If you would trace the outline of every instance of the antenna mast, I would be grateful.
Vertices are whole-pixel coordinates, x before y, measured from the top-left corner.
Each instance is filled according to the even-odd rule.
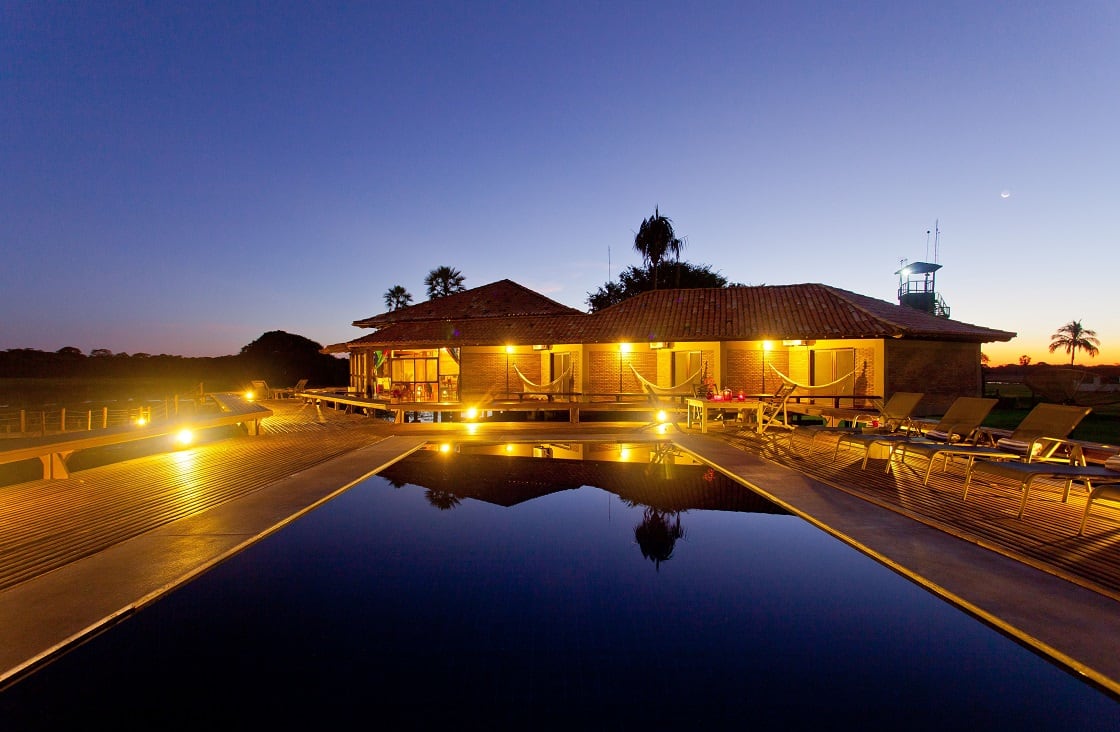
[[[939,224],[939,219],[935,219],[934,255],[933,263],[938,263],[939,253],[939,239],[940,235]]]

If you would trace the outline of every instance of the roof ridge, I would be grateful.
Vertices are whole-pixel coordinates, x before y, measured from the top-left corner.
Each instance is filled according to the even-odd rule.
[[[879,314],[872,311],[856,299],[861,296],[857,293],[821,283],[814,285],[830,292],[835,296],[838,297],[873,320],[889,325],[893,330],[896,335],[905,334],[907,329],[904,325],[892,319],[887,318]],[[889,305],[892,304],[885,301],[881,301]]]

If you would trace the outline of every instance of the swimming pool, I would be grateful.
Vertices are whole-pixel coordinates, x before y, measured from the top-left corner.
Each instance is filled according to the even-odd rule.
[[[848,728],[858,724],[940,730],[950,727],[1118,729],[1120,714],[1116,701],[828,535],[664,445],[547,444],[473,446],[423,451],[365,481],[0,694],[5,730],[99,722],[168,727],[297,724],[421,728],[444,726],[627,728],[656,725]]]

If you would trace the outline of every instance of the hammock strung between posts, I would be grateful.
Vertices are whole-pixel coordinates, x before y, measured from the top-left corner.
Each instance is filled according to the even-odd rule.
[[[777,369],[773,364],[768,364],[775,373],[786,383],[800,389],[813,390],[817,390],[835,386],[851,378],[856,373],[854,369],[840,378],[825,384],[813,385],[800,383],[794,380]]]
[[[701,375],[701,370],[699,369],[682,383],[672,387],[665,387],[659,386],[648,380],[641,375],[632,364],[628,364],[631,369],[645,390],[654,396],[691,396],[694,392],[694,385],[698,382]]]
[[[525,392],[558,393],[559,388],[566,384],[571,374],[572,369],[571,365],[555,379],[544,384],[536,384],[525,376],[519,369],[515,363],[512,368],[525,385]]]

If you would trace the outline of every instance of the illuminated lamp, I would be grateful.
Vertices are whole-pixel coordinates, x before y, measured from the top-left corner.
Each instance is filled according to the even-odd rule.
[[[550,345],[545,345],[539,344],[532,346],[533,350],[538,351],[550,351],[553,347]]]
[[[187,428],[183,428],[177,432],[174,439],[177,444],[185,446],[190,444],[194,439],[193,432]]]

